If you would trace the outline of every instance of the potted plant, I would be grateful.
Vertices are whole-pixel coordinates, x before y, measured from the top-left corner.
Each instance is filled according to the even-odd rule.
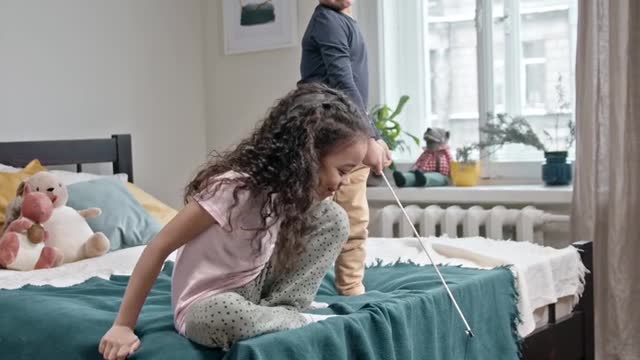
[[[575,125],[569,117],[566,127],[569,133],[565,136],[560,136],[560,117],[568,112],[570,105],[565,99],[561,76],[559,76],[556,88],[558,99],[559,107],[555,115],[554,133],[553,137],[547,130],[542,130],[547,141],[542,141],[527,120],[521,116],[513,117],[505,113],[493,115],[489,112],[487,125],[480,129],[486,135],[485,140],[480,144],[480,148],[492,148],[493,153],[506,144],[521,144],[533,147],[543,152],[546,160],[542,167],[542,177],[545,185],[568,185],[572,179],[572,165],[567,161],[568,151],[575,140]]]
[[[567,160],[568,150],[573,143],[575,135],[575,130],[572,120],[568,121],[569,134],[565,140],[566,147],[559,147],[560,137],[552,137],[547,130],[543,131],[553,145],[553,147],[547,142],[542,141],[525,118],[520,116],[513,117],[507,114],[498,114],[494,117],[489,113],[489,122],[480,130],[487,135],[485,140],[481,144],[481,148],[491,148],[493,153],[505,145],[510,144],[519,144],[531,146],[543,152],[546,160],[542,167],[542,176],[543,180],[546,185],[567,185],[571,182],[572,174],[571,164]],[[559,133],[559,113],[556,116],[556,133]]]
[[[479,161],[473,160],[471,158],[473,152],[480,148],[479,144],[470,144],[457,149],[455,157],[457,160],[451,163],[451,177],[452,181],[455,186],[475,186],[477,183],[480,176],[480,166]]]
[[[568,185],[572,179],[572,169],[571,164],[567,161],[568,155],[568,150],[572,147],[575,140],[576,131],[574,123],[569,116],[566,127],[569,133],[563,137],[560,133],[560,116],[569,112],[571,106],[565,97],[562,85],[562,77],[559,75],[556,90],[558,97],[559,109],[555,115],[554,132],[553,136],[546,130],[543,131],[547,140],[547,145],[544,150],[545,162],[542,167],[542,178],[546,185]]]
[[[510,144],[520,144],[530,146],[545,152],[545,146],[539,138],[529,123],[524,117],[520,116],[513,117],[506,113],[500,113],[496,114],[488,113],[488,117],[487,124],[479,130],[486,135],[484,140],[479,143],[484,148],[491,148],[493,153],[505,145]]]
[[[402,134],[408,135],[419,147],[420,139],[413,135],[407,132],[402,130],[400,123],[396,119],[403,109],[410,97],[404,94],[400,98],[394,110],[387,105],[383,104],[374,106],[370,112],[370,116],[383,141],[387,144],[389,150],[393,151],[397,150],[404,151],[408,150],[408,146],[405,140],[399,137]],[[368,186],[375,186],[383,184],[379,176],[372,174],[369,179]],[[392,172],[397,168],[393,162],[389,167]]]

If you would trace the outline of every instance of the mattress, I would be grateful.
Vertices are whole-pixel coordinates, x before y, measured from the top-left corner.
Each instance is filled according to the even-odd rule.
[[[50,285],[58,287],[64,287],[78,284],[92,277],[107,279],[112,275],[130,275],[139,257],[144,249],[144,245],[111,252],[98,258],[88,259],[51,269],[26,272],[19,272],[8,270],[0,270],[0,289],[15,289],[27,285]],[[422,265],[431,263],[429,259],[416,239],[412,238],[369,238],[366,243],[366,262],[368,266],[401,262],[410,262]],[[431,259],[437,264],[445,264],[473,268],[488,269],[496,266],[484,266],[477,261],[463,257],[458,258],[443,255],[430,247]],[[568,315],[572,310],[580,294],[581,289],[577,289],[577,293],[560,297],[556,301],[548,302],[556,304],[556,318]],[[520,336],[525,336],[536,328],[548,323],[548,303],[528,310],[532,312],[530,316],[536,324],[525,331],[520,331]],[[170,255],[169,260],[175,260],[175,253]],[[551,287],[556,287],[556,284],[547,284]],[[575,275],[580,278],[580,273]],[[529,294],[532,299],[534,294]]]

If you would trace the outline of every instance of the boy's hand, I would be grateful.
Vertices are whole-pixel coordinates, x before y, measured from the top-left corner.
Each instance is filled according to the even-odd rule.
[[[391,154],[386,143],[382,140],[376,140],[372,138],[369,139],[367,152],[363,161],[364,165],[369,166],[375,174],[381,174],[385,167],[389,166],[392,162],[391,158]]]
[[[99,347],[99,351],[105,360],[123,360],[138,349],[140,345],[140,341],[131,328],[127,326],[117,325],[113,325],[103,337],[100,342]]]

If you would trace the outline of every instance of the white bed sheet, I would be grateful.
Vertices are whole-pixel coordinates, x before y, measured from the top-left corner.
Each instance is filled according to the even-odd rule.
[[[77,262],[62,265],[56,268],[23,272],[0,269],[0,289],[14,289],[22,287],[28,284],[33,285],[50,285],[58,287],[68,287],[82,282],[92,277],[98,277],[107,279],[112,275],[130,275],[145,246],[138,246],[111,252],[96,258],[85,259]],[[169,256],[169,260],[175,260],[175,253]]]
[[[487,269],[497,266],[512,265],[520,294],[518,306],[523,321],[518,328],[521,336],[526,336],[537,328],[548,323],[548,304],[556,304],[556,319],[570,314],[582,293],[586,269],[580,261],[577,250],[571,247],[563,249],[556,249],[525,243],[499,241],[482,238],[450,239],[445,237],[435,238],[431,237],[423,240],[423,245],[426,246],[436,264],[459,265],[465,267]],[[380,261],[385,264],[397,261],[410,261],[420,264],[430,264],[429,259],[416,238],[369,238],[367,242],[367,264],[373,264]]]

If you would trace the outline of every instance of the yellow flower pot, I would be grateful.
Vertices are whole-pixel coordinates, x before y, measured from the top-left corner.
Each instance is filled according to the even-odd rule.
[[[469,163],[451,162],[451,174],[452,180],[455,186],[463,187],[464,186],[475,186],[477,183],[480,176],[480,166],[479,162]]]

